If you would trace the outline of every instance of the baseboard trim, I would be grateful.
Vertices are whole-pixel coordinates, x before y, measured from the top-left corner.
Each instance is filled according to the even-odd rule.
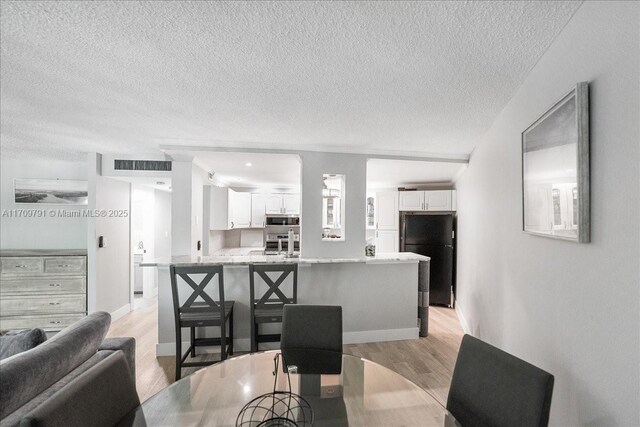
[[[132,304],[128,303],[116,310],[110,313],[111,315],[111,322],[114,322],[125,315],[131,311],[131,305]]]
[[[343,332],[343,344],[349,344],[375,342],[404,340],[415,339],[419,338],[419,327],[412,328],[348,332]],[[167,343],[156,343],[156,356],[175,356],[175,342]],[[239,351],[249,351],[250,347],[250,338],[238,338],[234,340],[234,350]],[[279,349],[279,343],[264,343],[260,345],[260,350]],[[219,353],[219,349],[215,346],[210,348],[199,348],[197,353]],[[184,353],[189,346],[189,342],[183,342],[182,348]]]
[[[466,334],[471,334],[471,330],[465,316],[464,315],[461,308],[459,303],[455,303],[455,311],[457,315],[463,330]]]

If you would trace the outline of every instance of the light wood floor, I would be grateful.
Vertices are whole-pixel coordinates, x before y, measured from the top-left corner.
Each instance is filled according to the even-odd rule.
[[[454,364],[463,333],[454,310],[440,307],[431,307],[429,337],[412,340],[344,345],[344,352],[371,360],[396,371],[426,390],[445,405]],[[174,381],[174,356],[155,357],[155,347],[157,339],[157,300],[151,299],[144,302],[137,301],[138,308],[116,321],[111,326],[108,336],[130,336],[136,338],[136,372],[138,393],[142,402]],[[196,369],[183,371],[183,377]]]

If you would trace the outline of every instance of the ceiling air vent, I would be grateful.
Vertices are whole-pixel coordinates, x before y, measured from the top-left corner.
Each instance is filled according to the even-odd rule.
[[[161,161],[139,160],[120,160],[116,159],[114,162],[114,170],[124,170],[147,171],[172,171],[172,161]]]

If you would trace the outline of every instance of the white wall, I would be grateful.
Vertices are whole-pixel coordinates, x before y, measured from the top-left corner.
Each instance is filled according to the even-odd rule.
[[[129,311],[130,295],[130,237],[129,233],[130,217],[97,217],[95,228],[95,241],[97,247],[97,240],[99,236],[105,236],[107,243],[106,247],[96,249],[96,264],[95,309],[115,313],[115,318]],[[96,191],[96,210],[125,210],[130,212],[130,183],[103,177],[98,177]]]
[[[208,173],[190,161],[172,161],[172,200],[171,217],[172,225],[171,229],[172,235],[171,243],[173,256],[190,255],[201,255],[203,250],[197,251],[197,241],[203,241],[203,227],[202,223],[203,213],[203,187],[207,178]]]
[[[551,411],[551,425],[636,426],[640,424],[640,354],[640,311],[639,146],[640,93],[639,40],[640,5],[636,3],[585,2],[532,71],[515,96],[500,114],[473,153],[468,170],[458,182],[458,306],[473,334],[554,374],[555,386]],[[579,81],[590,81],[591,116],[591,244],[580,244],[529,235],[522,232],[520,133]]]
[[[363,155],[328,153],[305,152],[300,154],[302,161],[301,228],[301,250],[304,257],[313,258],[331,257],[335,258],[364,256],[364,250],[366,243],[365,231],[366,227],[366,169],[367,157]],[[322,200],[323,174],[346,174],[346,198],[344,226],[345,241],[322,241]]]
[[[155,197],[154,226],[155,233],[154,240],[154,254],[156,258],[167,258],[171,256],[171,200],[172,194],[168,192],[157,190],[154,191]],[[158,274],[158,268],[146,268],[146,270],[153,271],[155,288],[152,293],[157,294]]]
[[[89,199],[88,206],[89,210],[125,211],[127,216],[98,216],[87,218],[87,262],[88,312],[102,310],[111,313],[113,321],[130,311],[130,299],[131,295],[130,278],[132,264],[130,254],[130,208],[131,192],[129,183],[108,178],[101,176],[101,155],[97,153],[89,153],[87,164],[87,177],[89,185]],[[98,248],[98,236],[104,236],[106,240],[106,247]]]
[[[16,209],[63,209],[68,212],[86,208],[86,206],[19,204],[14,204],[14,178],[23,178],[86,180],[87,176],[86,162],[71,162],[28,159],[30,160],[3,160],[0,165],[0,186],[2,214],[0,218],[0,248],[5,249],[83,249],[87,247],[87,218],[59,217],[11,217],[9,211]]]

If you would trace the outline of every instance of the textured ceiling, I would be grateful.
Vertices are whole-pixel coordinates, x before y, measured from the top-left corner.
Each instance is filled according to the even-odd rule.
[[[467,164],[462,163],[395,160],[373,159],[368,161],[367,166],[367,187],[370,189],[378,189],[420,185],[426,183],[451,183],[467,168]]]
[[[257,153],[206,152],[192,152],[188,151],[184,153],[194,157],[208,171],[214,171],[216,177],[219,181],[231,187],[253,187],[276,188],[287,188],[300,187],[301,179],[301,165],[299,155],[288,155]],[[252,166],[247,166],[248,162]]]
[[[581,2],[104,2],[74,1],[68,2],[2,1],[1,6],[1,147],[3,156],[44,155],[59,158],[78,158],[80,152],[129,153],[157,152],[158,145],[193,145],[340,150],[358,152],[393,152],[467,155],[578,7]]]

